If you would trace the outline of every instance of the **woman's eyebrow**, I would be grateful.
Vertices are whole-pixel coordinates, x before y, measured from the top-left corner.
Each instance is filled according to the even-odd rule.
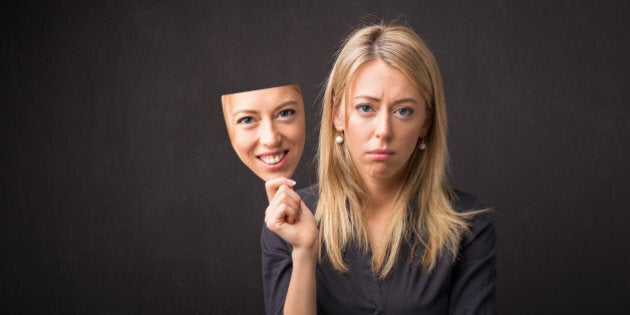
[[[256,114],[259,112],[255,110],[246,109],[242,109],[244,110],[238,110],[233,113],[232,116],[237,116],[241,114],[250,114],[248,115]]]
[[[397,100],[391,105],[397,105],[403,103],[409,103],[407,102],[413,103],[417,105],[418,103],[419,102],[412,98],[405,98]],[[355,101],[357,99],[367,99],[371,101],[379,102],[380,100],[379,98],[367,95],[359,95],[354,97]]]
[[[290,100],[281,103],[273,108],[271,112],[275,112],[284,107],[290,105],[296,106],[300,104],[296,101],[294,100]],[[260,111],[249,109],[243,109],[233,112],[232,116],[237,116],[242,114],[253,115],[260,113],[258,112]]]
[[[403,103],[412,103],[417,105],[418,103],[415,99],[411,98],[402,98],[404,99],[397,100],[392,104],[395,105]]]
[[[292,105],[297,106],[298,104],[298,102],[294,100],[290,100],[281,103],[274,108],[273,111],[274,112],[288,105]]]
[[[355,101],[357,99],[367,99],[371,101],[380,101],[380,99],[379,98],[367,95],[359,95],[354,97]]]

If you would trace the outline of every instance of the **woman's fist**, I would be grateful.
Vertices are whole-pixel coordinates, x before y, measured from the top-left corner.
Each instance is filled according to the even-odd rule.
[[[294,181],[283,178],[275,178],[266,183],[267,193],[270,203],[266,210],[265,217],[265,222],[268,229],[279,236],[293,247],[293,250],[300,249],[298,250],[307,249],[315,252],[318,235],[317,225],[312,213],[302,201],[300,197],[292,188],[295,184]]]

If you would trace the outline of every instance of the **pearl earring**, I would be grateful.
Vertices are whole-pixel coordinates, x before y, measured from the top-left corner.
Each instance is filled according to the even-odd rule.
[[[337,137],[336,135],[335,142],[338,144],[342,144],[344,141],[343,137],[340,135],[338,135]]]
[[[425,138],[423,138],[425,137],[421,138],[421,142],[418,147],[418,149],[422,151],[426,149],[427,147],[426,143],[425,142]]]

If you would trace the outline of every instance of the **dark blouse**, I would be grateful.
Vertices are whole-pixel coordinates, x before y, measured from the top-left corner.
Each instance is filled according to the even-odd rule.
[[[410,259],[410,247],[403,248],[394,268],[385,279],[378,279],[370,268],[371,254],[352,245],[345,250],[343,258],[351,271],[344,274],[336,271],[325,257],[316,267],[317,312],[321,314],[495,314],[495,282],[496,236],[488,213],[482,213],[475,216],[470,223],[470,233],[461,240],[458,258],[453,262],[450,256],[446,255],[439,260],[432,272],[426,273],[419,268],[419,260],[422,254],[422,246],[417,248],[412,259]],[[292,269],[291,247],[274,233],[263,227],[261,240],[262,250],[262,266],[264,297],[267,314],[282,314]],[[457,199],[452,202],[457,211],[463,212],[484,207],[474,196],[456,190]],[[305,204],[313,211],[317,208],[318,196],[317,185],[298,191]]]

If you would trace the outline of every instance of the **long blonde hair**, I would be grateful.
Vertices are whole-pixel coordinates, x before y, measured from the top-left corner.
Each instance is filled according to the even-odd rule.
[[[342,273],[349,270],[343,259],[343,251],[354,240],[366,251],[369,246],[362,210],[366,205],[367,195],[345,145],[337,145],[333,139],[338,135],[333,125],[333,110],[339,106],[356,71],[367,62],[378,59],[403,72],[417,88],[425,99],[433,123],[424,139],[427,146],[424,151],[415,150],[406,166],[405,178],[394,204],[394,210],[385,232],[384,244],[386,248],[372,258],[372,269],[380,277],[384,277],[391,271],[404,244],[409,244],[412,249],[421,244],[424,248],[419,267],[428,271],[432,270],[439,258],[447,252],[456,257],[460,238],[468,229],[464,214],[456,212],[451,203],[454,194],[447,185],[446,170],[448,161],[447,138],[447,121],[442,80],[436,60],[428,48],[415,32],[407,26],[380,23],[355,30],[345,41],[338,53],[325,88],[318,153],[319,159],[318,173],[320,196],[316,212],[320,233],[320,259],[323,259],[322,248],[334,268]]]

